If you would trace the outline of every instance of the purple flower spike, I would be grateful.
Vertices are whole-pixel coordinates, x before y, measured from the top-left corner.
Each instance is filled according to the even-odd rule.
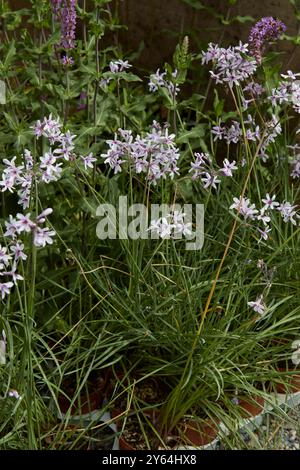
[[[75,46],[75,40],[76,18],[77,18],[76,11],[76,0],[63,0],[63,3],[61,9],[61,47],[65,49],[73,49]]]
[[[260,64],[262,59],[263,50],[265,45],[270,42],[278,39],[282,33],[286,32],[286,26],[283,22],[272,17],[264,17],[255,24],[252,28],[250,32],[249,38],[249,42],[251,54],[255,57],[257,62]]]

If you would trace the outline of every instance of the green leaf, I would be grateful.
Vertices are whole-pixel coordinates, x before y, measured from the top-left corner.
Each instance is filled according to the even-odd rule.
[[[16,53],[15,41],[13,40],[12,40],[5,58],[3,65],[5,71],[7,71],[9,68]]]
[[[188,143],[190,139],[200,138],[204,136],[205,132],[205,125],[203,124],[198,124],[192,129],[188,131],[185,131],[179,134],[177,141],[179,143]]]
[[[142,82],[142,79],[136,75],[132,73],[123,71],[117,74],[118,76],[119,77],[123,79],[124,81],[129,82]]]

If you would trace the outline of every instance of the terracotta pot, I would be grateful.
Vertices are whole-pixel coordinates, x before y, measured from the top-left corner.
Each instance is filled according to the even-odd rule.
[[[122,450],[131,451],[135,451],[136,449],[121,436],[119,438],[119,449]]]
[[[238,405],[241,411],[241,416],[244,418],[250,418],[259,415],[264,409],[264,398],[261,397],[256,395],[252,395],[254,396],[244,396],[238,397],[239,401]]]
[[[291,369],[284,368],[279,366],[278,371],[284,373],[291,372],[290,374],[285,376],[286,383],[285,384],[281,383],[277,383],[275,386],[277,393],[285,394],[290,393],[296,393],[300,391],[300,369],[295,368]]]
[[[159,410],[155,409],[149,409],[151,410],[146,410],[144,411],[144,415],[148,417],[154,425],[158,423],[159,415]],[[130,443],[121,435],[120,437],[119,435],[119,446],[120,450],[133,450],[131,451],[138,450]],[[122,411],[118,409],[114,409],[112,412],[112,417],[117,418],[116,420],[116,424],[118,428],[118,424],[122,419],[122,415],[121,417]],[[120,416],[120,418],[117,417]]]
[[[179,439],[181,444],[190,446],[201,447],[209,444],[216,439],[219,431],[218,424],[208,418],[201,422],[192,419],[186,422],[179,423],[176,430],[176,436],[173,436],[177,443],[178,444]],[[119,444],[120,450],[135,450],[137,449],[122,436],[119,437]],[[151,419],[152,422],[155,426],[159,421],[159,411],[155,409],[150,410],[145,412],[146,416]],[[114,410],[111,416],[116,417],[122,413],[118,410]]]
[[[194,420],[190,420],[183,425],[179,423],[180,435],[185,445],[189,445],[199,447],[205,446],[215,440],[219,432],[218,425],[210,419],[208,417],[205,421],[201,422]]]

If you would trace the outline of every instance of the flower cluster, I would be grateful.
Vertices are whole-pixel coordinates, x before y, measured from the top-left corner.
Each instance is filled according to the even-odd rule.
[[[214,69],[210,71],[211,76],[217,82],[215,83],[228,84],[231,88],[235,84],[239,84],[253,75],[256,70],[257,65],[254,59],[246,55],[248,51],[248,44],[244,44],[240,43],[238,46],[226,48],[219,47],[217,44],[210,43],[207,52],[202,51],[202,64],[206,64],[212,62],[214,66]]]
[[[218,184],[222,181],[218,178],[222,176],[231,177],[233,176],[233,171],[237,170],[236,161],[231,162],[227,159],[224,159],[223,163],[223,167],[217,170],[213,168],[212,160],[209,154],[203,153],[195,153],[196,161],[191,163],[191,169],[188,171],[193,174],[191,179],[196,180],[200,178],[203,184],[205,189],[212,188],[216,189]]]
[[[300,74],[298,73],[296,74],[289,70],[286,74],[282,74],[283,80],[279,83],[278,87],[273,89],[270,97],[269,98],[273,106],[279,105],[285,103],[291,105],[296,112],[300,114],[300,83],[297,78]]]
[[[278,39],[282,33],[286,32],[286,27],[283,22],[272,17],[264,17],[259,20],[252,28],[250,32],[249,39],[249,45],[251,54],[256,58],[256,60],[259,64],[261,63],[263,51],[265,46],[270,42]]]
[[[258,126],[250,114],[244,122],[245,128],[245,136],[239,121],[232,121],[231,125],[226,127],[221,123],[218,125],[213,127],[211,132],[214,136],[214,141],[219,140],[225,140],[228,145],[232,143],[236,144],[239,142],[243,143],[245,138],[248,141],[260,142],[262,136],[262,132],[259,125]],[[265,123],[265,136],[263,142],[261,143],[259,156],[265,161],[268,157],[266,153],[268,146],[275,141],[276,137],[281,134],[282,130],[280,122],[274,114],[271,120]]]
[[[228,144],[233,143],[237,143],[242,140],[243,134],[242,129],[239,122],[237,121],[233,121],[231,125],[228,127],[222,126],[222,123],[212,128],[212,133],[214,136],[214,141],[219,140],[225,140]],[[257,131],[254,131],[256,132],[250,136],[252,141],[253,139],[252,135],[256,137],[257,139]]]
[[[26,210],[30,205],[30,200],[34,183],[49,183],[57,180],[61,177],[63,161],[76,161],[74,141],[75,136],[68,131],[64,134],[61,130],[62,126],[59,119],[54,119],[51,115],[41,121],[37,121],[33,127],[33,133],[38,140],[42,136],[49,141],[49,149],[35,162],[30,150],[25,150],[22,156],[22,163],[18,165],[16,155],[11,160],[3,159],[4,168],[0,182],[2,192],[7,191],[12,192],[16,191],[19,198],[19,204]],[[52,244],[55,231],[43,226],[48,216],[53,212],[49,207],[36,217],[32,217],[30,212],[25,214],[18,213],[14,218],[11,214],[5,224],[4,236],[6,240],[5,246],[0,245],[0,293],[2,300],[9,294],[11,289],[16,282],[24,278],[17,272],[19,262],[26,260],[27,256],[24,251],[25,241],[22,236],[30,235],[33,244],[37,247],[44,247],[48,244]],[[91,152],[88,156],[80,156],[79,160],[85,169],[92,168],[96,160]]]
[[[256,221],[264,226],[256,228],[260,235],[260,240],[268,240],[268,234],[271,230],[269,224],[271,220],[270,216],[272,211],[277,210],[285,223],[291,222],[293,225],[297,225],[297,220],[300,216],[296,211],[297,206],[285,201],[281,204],[275,200],[276,196],[275,195],[271,196],[268,193],[262,200],[263,206],[258,210],[254,204],[252,204],[248,198],[234,198],[233,203],[230,207],[230,209],[236,209],[243,217],[245,221]]]
[[[180,90],[178,86],[173,81],[166,79],[167,73],[165,72],[160,73],[160,69],[158,69],[155,74],[151,74],[150,77],[149,85],[149,89],[151,92],[155,92],[159,89],[166,89],[169,94],[172,98],[176,96]],[[172,74],[172,78],[176,81],[177,74],[177,70],[175,68],[175,70]]]
[[[7,246],[0,246],[0,275],[1,279],[0,286],[0,292],[2,300],[9,294],[11,289],[19,280],[23,280],[23,278],[17,271],[19,263],[26,260],[27,256],[24,250],[24,245],[22,237],[29,233],[32,236],[33,244],[38,247],[44,247],[48,244],[52,244],[55,231],[51,230],[47,227],[42,227],[46,220],[46,217],[54,211],[50,208],[45,210],[34,219],[31,218],[31,214],[29,213],[25,215],[20,213],[17,214],[15,218],[10,215],[9,220],[5,222],[6,230],[3,236],[6,238]],[[1,282],[3,278],[6,282]]]
[[[107,87],[109,83],[113,80],[113,76],[114,74],[118,80],[121,77],[117,75],[122,72],[126,72],[128,69],[132,67],[132,66],[127,60],[125,61],[118,59],[120,60],[110,61],[109,66],[109,72],[105,72],[99,82],[100,87],[103,91],[107,91]]]
[[[139,134],[134,138],[131,131],[119,129],[120,140],[115,134],[115,139],[106,142],[109,146],[107,153],[101,155],[105,162],[113,169],[115,174],[122,171],[122,167],[127,161],[131,165],[137,174],[145,173],[148,181],[155,184],[159,180],[168,176],[172,179],[179,170],[177,166],[177,162],[179,158],[179,151],[175,144],[175,134],[168,134],[168,125],[162,127],[155,121],[153,121],[151,132],[149,132],[142,138]]]
[[[124,61],[120,59],[116,61],[111,61],[109,64],[110,71],[113,73],[117,73],[125,71],[125,70],[130,68],[133,66],[127,61],[128,60]]]
[[[261,98],[265,91],[264,87],[257,83],[258,82],[251,81],[244,87],[243,88],[243,94],[241,97],[242,110],[245,111],[249,108],[249,105],[259,99],[261,100]],[[249,97],[245,98],[244,94],[245,94],[251,97]]]
[[[300,155],[299,151],[300,147],[299,144],[295,144],[294,146],[289,146],[293,151],[294,155],[292,160],[291,163],[291,174],[290,174],[293,179],[298,179],[300,176]]]
[[[150,226],[147,230],[151,231],[155,235],[162,239],[177,238],[183,235],[188,236],[192,234],[192,222],[185,222],[185,214],[180,211],[174,211],[156,220],[151,220]]]
[[[57,144],[55,149],[50,148],[44,155],[40,157],[38,163],[34,165],[34,161],[30,151],[26,149],[22,157],[23,163],[18,166],[16,162],[17,157],[14,157],[10,160],[4,159],[5,168],[2,174],[2,179],[0,182],[0,187],[2,187],[2,192],[7,190],[13,193],[16,188],[19,199],[19,204],[25,209],[29,207],[30,201],[30,197],[34,179],[38,182],[50,183],[52,181],[56,181],[61,177],[62,169],[62,164],[60,161],[62,158],[67,161],[75,158],[73,153],[74,147],[73,139],[76,137],[68,132],[62,134],[59,119],[53,119],[50,114],[49,118],[45,117],[43,121],[37,121],[34,127],[34,133],[37,138],[44,136],[49,140],[50,145]]]

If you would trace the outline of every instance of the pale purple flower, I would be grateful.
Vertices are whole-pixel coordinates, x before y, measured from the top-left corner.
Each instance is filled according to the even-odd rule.
[[[12,193],[13,193],[14,189],[15,179],[4,173],[2,175],[2,181],[0,181],[0,186],[2,186],[2,187],[1,191],[4,192],[8,190]]]
[[[192,223],[190,222],[184,223],[186,222],[177,222],[179,223],[175,224],[174,229],[175,234],[181,234],[185,236],[188,236],[192,234]]]
[[[265,198],[262,199],[263,204],[264,202],[263,210],[272,210],[277,209],[275,208],[280,205],[279,204],[275,199],[276,199],[276,195],[270,196],[268,192],[265,197]]]
[[[13,283],[16,284],[18,280],[24,280],[24,279],[21,275],[17,273],[17,267],[16,262],[14,262],[12,267],[10,271],[0,272],[0,276],[4,275],[12,278]]]
[[[119,60],[112,62],[110,62],[109,67],[110,65],[111,72],[115,73],[117,72],[121,72],[132,67],[132,65],[127,61],[128,60],[124,61],[120,59]]]
[[[265,210],[262,208],[256,218],[258,219],[256,220],[262,221],[265,226],[269,223],[271,219],[270,218],[266,213],[265,215]]]
[[[54,237],[56,233],[54,230],[50,230],[49,228],[43,228],[37,227],[37,228],[34,232],[34,245],[38,247],[45,247],[47,243],[48,244],[53,244],[53,240],[52,237]]]
[[[298,218],[300,217],[295,209],[299,206],[295,205],[291,205],[291,203],[285,201],[278,206],[277,209],[280,213],[285,223],[290,222],[294,225],[298,224],[297,223],[294,217]]]
[[[159,234],[161,238],[169,238],[172,232],[173,226],[173,225],[169,223],[167,219],[164,217],[163,217],[159,226]]]
[[[181,212],[175,211],[166,215],[156,220],[151,220],[150,226],[146,231],[150,231],[154,234],[163,239],[176,238],[181,235],[188,236],[192,234],[191,227],[192,229],[192,222],[184,222],[185,214]]]
[[[18,232],[18,227],[17,220],[10,215],[9,216],[9,221],[5,221],[6,230],[3,236],[15,238]]]
[[[233,121],[232,125],[229,127],[224,135],[225,139],[227,142],[228,143],[238,143],[239,141],[242,137],[243,133],[239,122],[237,121]]]
[[[300,73],[295,73],[290,70],[289,71],[288,69],[287,74],[281,74],[281,77],[286,78],[284,79],[296,80],[299,75],[300,77]]]
[[[159,87],[164,87],[166,82],[165,81],[166,72],[164,72],[160,73],[160,69],[157,69],[156,73],[150,75],[149,88],[151,92],[153,92],[157,91]]]
[[[262,95],[263,94],[265,90],[263,86],[256,82],[252,81],[243,88],[243,91],[251,93],[254,97],[258,97]]]
[[[8,392],[8,396],[16,399],[17,400],[21,400],[21,396],[19,394],[17,390],[11,390]]]
[[[2,247],[0,243],[0,270],[2,266],[8,266],[9,263],[11,259],[11,255],[8,252],[8,251],[7,247]]]
[[[62,163],[58,163],[60,164],[51,165],[47,166],[45,170],[41,172],[41,180],[47,184],[53,181],[57,181],[60,179],[62,172],[62,167],[61,169]]]
[[[100,88],[104,91],[107,91],[107,88],[109,83],[112,79],[111,77],[107,77],[105,78],[101,78],[99,82],[99,84]]]
[[[72,135],[69,130],[64,134],[60,134],[60,135],[58,139],[59,143],[59,147],[54,150],[53,152],[57,157],[58,158],[62,157],[67,161],[71,160],[73,157],[73,151],[75,147],[74,142],[76,135]]]
[[[43,121],[38,120],[33,127],[34,131],[34,135],[38,138],[42,136],[44,136],[48,138],[52,144],[58,141],[60,137],[61,133],[60,129],[62,125],[59,120],[59,118],[55,119],[52,118],[52,114],[50,114],[48,118],[45,117]]]
[[[19,213],[18,213],[16,217],[17,219],[16,226],[17,224],[17,232],[20,233],[24,231],[25,232],[30,233],[36,226],[34,222],[30,219],[30,213],[29,213],[26,215]]]
[[[165,216],[167,217],[163,217],[157,220],[152,220],[150,226],[148,230],[157,235],[161,238],[165,239],[170,238],[173,230],[173,224],[169,222],[168,217],[169,219],[170,215]]]
[[[268,233],[272,230],[271,229],[267,224],[264,228],[265,229],[257,228],[257,229],[260,234],[261,238],[260,237],[260,241],[263,240],[265,240],[266,241],[269,237]]]
[[[46,168],[49,166],[51,166],[56,163],[56,158],[51,151],[44,153],[44,156],[40,157],[40,168]]]
[[[119,67],[117,63],[113,61],[112,60],[109,64],[109,66],[111,73],[118,73],[119,71]]]
[[[253,310],[261,315],[262,315],[265,313],[266,307],[263,301],[263,295],[261,295],[254,301],[248,302],[248,306],[252,308],[253,308]]]
[[[193,173],[192,178],[193,180],[198,179],[202,175],[207,172],[208,168],[210,168],[212,163],[209,154],[205,153],[200,153],[196,152],[195,155],[196,159],[195,162],[192,162],[191,165],[189,172]]]
[[[220,170],[224,176],[232,177],[233,175],[232,171],[237,170],[238,168],[236,165],[236,161],[234,160],[231,162],[229,162],[229,160],[225,158],[223,162],[223,168]]]
[[[10,294],[10,291],[14,284],[12,283],[14,282],[6,282],[4,283],[0,283],[0,291],[2,300],[4,300],[5,296]]]
[[[201,176],[201,180],[204,185],[204,188],[207,189],[210,187],[217,189],[217,183],[218,185],[221,181],[215,173],[211,173],[205,172],[203,176]]]
[[[232,200],[234,201],[232,205],[231,204],[230,209],[235,209],[243,216],[244,216],[245,220],[249,219],[253,219],[255,218],[258,211],[255,206],[255,204],[251,204],[250,200],[247,198],[242,197],[241,199],[236,197]]]
[[[297,113],[300,113],[300,84],[299,80],[286,80],[281,82],[280,82],[278,87],[273,89],[270,97],[269,98],[273,106],[285,103],[289,103]]]
[[[159,89],[167,89],[172,97],[176,96],[180,90],[178,86],[171,81],[165,78],[167,74],[166,72],[160,72],[160,69],[157,69],[156,73],[150,75],[149,86],[150,93],[151,92],[155,92]],[[174,71],[171,76],[176,79],[177,73],[174,76]]]
[[[291,177],[294,179],[298,179],[300,176],[300,154],[298,155],[297,155],[295,159],[292,160],[291,165],[292,169],[291,173]]]
[[[14,243],[14,244],[10,246],[10,250],[13,254],[14,256],[14,258],[17,262],[20,258],[21,259],[25,261],[27,259],[27,255],[24,252],[24,245],[22,242],[18,241]]]
[[[84,165],[86,171],[89,168],[93,168],[93,162],[96,162],[97,160],[98,159],[93,157],[93,153],[91,153],[85,157],[83,156],[80,157]]]
[[[214,141],[219,140],[223,140],[221,139],[225,138],[226,133],[226,129],[220,125],[216,125],[218,126],[214,126],[211,131],[214,136]]]
[[[175,210],[173,213],[172,218],[173,216],[173,222],[176,226],[176,224],[180,224],[184,221],[185,213],[184,214],[181,210],[179,211]]]

